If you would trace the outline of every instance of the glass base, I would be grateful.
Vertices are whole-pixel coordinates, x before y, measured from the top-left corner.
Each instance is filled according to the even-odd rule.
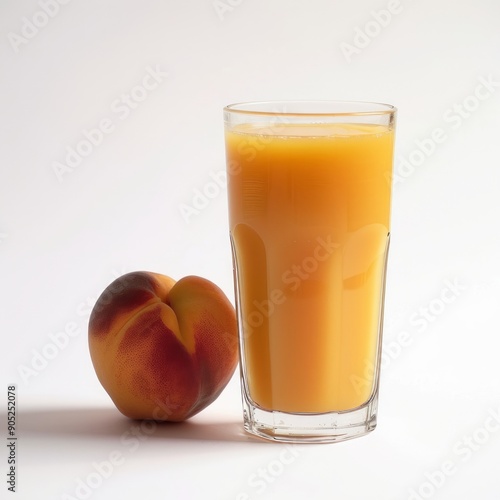
[[[326,443],[339,442],[365,435],[374,430],[377,422],[376,417],[378,399],[376,395],[364,405],[348,411],[321,413],[301,413],[295,414],[277,411],[264,410],[253,403],[243,391],[243,400],[244,428],[248,433],[258,437],[273,441],[291,443]]]

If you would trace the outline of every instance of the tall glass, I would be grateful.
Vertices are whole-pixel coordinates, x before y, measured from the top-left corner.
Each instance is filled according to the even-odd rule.
[[[240,345],[240,364],[245,429],[252,434],[278,441],[303,442],[327,442],[344,440],[365,434],[376,427],[385,278],[390,229],[391,182],[396,108],[385,104],[356,102],[313,101],[309,102],[266,102],[234,104],[224,108],[230,231],[233,256]]]

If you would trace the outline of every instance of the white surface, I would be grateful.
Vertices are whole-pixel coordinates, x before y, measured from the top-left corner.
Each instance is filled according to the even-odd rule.
[[[304,2],[249,0],[193,1],[71,0],[44,17],[41,2],[9,0],[0,4],[1,116],[0,249],[3,409],[2,432],[5,437],[6,385],[18,384],[18,493],[11,498],[43,500],[85,497],[78,480],[95,484],[88,498],[277,499],[407,500],[413,488],[423,498],[497,500],[500,494],[498,467],[500,434],[489,415],[500,410],[498,303],[500,289],[498,212],[500,99],[499,30],[500,4],[495,0],[312,1]],[[120,416],[97,381],[88,354],[86,331],[89,310],[104,287],[121,273],[142,268],[179,277],[195,273],[217,282],[232,299],[232,279],[224,188],[187,223],[180,210],[224,168],[221,107],[227,103],[262,99],[337,99],[386,101],[399,107],[396,172],[407,176],[394,188],[393,215],[379,427],[370,436],[337,445],[295,447],[255,442],[242,435],[239,390],[236,376],[218,401],[187,424],[139,432],[136,442],[127,437],[133,423]],[[104,120],[109,131],[81,163],[58,179],[52,167],[83,139],[83,131],[95,128]],[[67,345],[30,377],[21,377],[20,366],[32,367],[33,358],[51,342],[50,336],[66,329],[74,333]],[[434,137],[441,141],[414,171],[405,170],[402,158],[418,160],[416,141]],[[156,71],[157,87],[135,93],[142,100],[133,110],[121,102],[151,71]],[[357,27],[376,34],[348,60],[340,44],[362,42]],[[106,478],[96,476],[93,464],[109,459],[110,454],[119,461]],[[459,285],[451,303],[439,302],[448,280]],[[25,18],[43,25],[20,43]],[[394,13],[384,27],[374,24],[377,12],[390,7]],[[423,320],[421,310],[431,305],[436,314]],[[463,103],[473,109],[461,118],[457,106]],[[2,483],[0,498],[9,498],[6,483]],[[434,488],[425,474],[444,484]],[[438,474],[445,462],[452,474]],[[0,459],[6,472],[7,448]]]

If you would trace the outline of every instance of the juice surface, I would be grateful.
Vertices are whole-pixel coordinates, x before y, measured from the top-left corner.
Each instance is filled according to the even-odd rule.
[[[226,132],[230,231],[239,289],[237,300],[244,337],[242,343],[243,366],[251,399],[263,409],[289,412],[323,412],[353,409],[368,401],[376,383],[373,374],[379,346],[379,331],[390,216],[390,175],[392,167],[393,131],[385,126],[361,124],[319,124],[309,125],[279,124],[274,126],[240,125]]]

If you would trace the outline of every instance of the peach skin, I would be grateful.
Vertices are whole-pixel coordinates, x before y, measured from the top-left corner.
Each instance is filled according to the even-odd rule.
[[[235,309],[221,289],[208,280],[195,276],[187,276],[178,281],[160,274],[141,271],[123,275],[108,286],[97,300],[89,319],[89,346],[92,362],[99,380],[119,410],[129,418],[171,421],[183,421],[201,411],[215,400],[230,380],[238,361],[238,347]]]

